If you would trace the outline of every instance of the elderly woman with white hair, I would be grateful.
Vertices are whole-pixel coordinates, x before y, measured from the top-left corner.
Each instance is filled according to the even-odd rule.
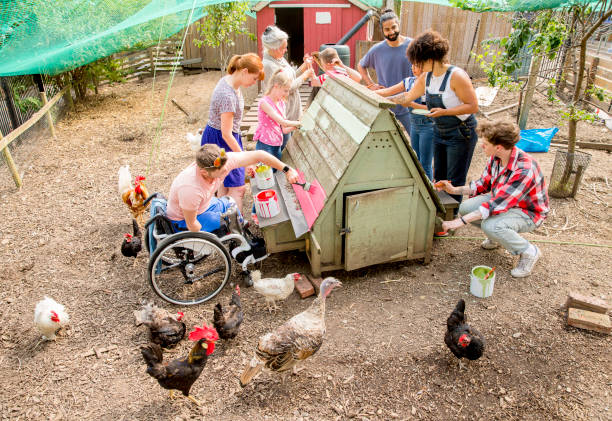
[[[294,121],[300,120],[302,113],[299,91],[299,87],[307,80],[314,76],[314,72],[309,62],[305,60],[304,62],[297,70],[287,62],[284,56],[287,50],[288,34],[275,26],[268,26],[264,31],[262,35],[262,42],[264,50],[263,59],[264,70],[265,74],[264,87],[268,85],[270,79],[279,68],[288,73],[292,81],[286,104],[286,119]],[[281,150],[284,150],[291,133],[283,134],[283,142]]]

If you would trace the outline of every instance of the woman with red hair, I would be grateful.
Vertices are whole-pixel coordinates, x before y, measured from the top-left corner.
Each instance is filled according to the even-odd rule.
[[[227,74],[218,82],[212,94],[209,111],[209,119],[202,136],[201,145],[208,144],[215,144],[227,151],[239,152],[243,150],[240,134],[240,128],[244,106],[244,99],[240,90],[241,86],[245,88],[253,85],[259,80],[264,80],[263,64],[261,60],[254,52],[242,55],[235,55],[230,59],[227,69]],[[245,191],[245,168],[234,168],[224,179],[223,183],[218,192],[219,196],[231,196],[237,203],[238,209],[242,211],[242,202]]]

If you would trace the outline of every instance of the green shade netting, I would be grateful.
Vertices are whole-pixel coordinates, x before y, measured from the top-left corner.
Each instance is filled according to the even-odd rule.
[[[228,1],[218,0],[9,0],[0,0],[0,76],[31,74],[42,74],[55,75],[127,49],[142,49],[152,46],[176,33],[204,16],[203,7]],[[374,7],[381,7],[382,0],[360,0],[363,4]]]
[[[409,1],[441,5],[453,7],[460,7],[464,9],[469,9],[480,12],[487,11],[512,12],[515,11],[533,11],[547,9],[555,9],[567,7],[577,4],[591,4],[595,5],[600,0],[507,0],[454,0],[450,1],[446,0],[401,0],[404,1]]]

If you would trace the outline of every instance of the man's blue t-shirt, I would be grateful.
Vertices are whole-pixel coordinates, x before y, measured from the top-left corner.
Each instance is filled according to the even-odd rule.
[[[411,64],[406,55],[407,48],[412,39],[407,37],[403,43],[397,47],[391,47],[385,40],[373,46],[364,57],[360,60],[359,64],[365,68],[374,68],[378,78],[378,83],[385,87],[389,87],[401,82],[407,77],[413,76]],[[391,110],[397,115],[400,115],[409,112],[409,109],[398,105]]]

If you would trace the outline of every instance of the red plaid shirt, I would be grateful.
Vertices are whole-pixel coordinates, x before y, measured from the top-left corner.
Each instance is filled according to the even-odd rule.
[[[472,197],[478,195],[491,192],[491,199],[481,205],[480,210],[483,220],[491,215],[495,215],[503,213],[514,207],[518,207],[531,218],[535,225],[540,226],[549,210],[549,201],[546,186],[538,164],[532,157],[517,147],[513,147],[508,164],[505,168],[501,168],[501,159],[494,156],[490,158],[480,179],[470,183]]]

